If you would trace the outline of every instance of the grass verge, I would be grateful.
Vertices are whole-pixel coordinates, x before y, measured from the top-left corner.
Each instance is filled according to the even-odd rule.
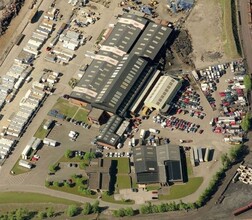
[[[43,139],[47,136],[50,130],[47,130],[43,128],[43,126],[47,120],[43,120],[43,121],[34,135],[34,137],[38,138]]]
[[[30,169],[19,166],[19,160],[21,159],[18,159],[12,169],[12,171],[15,173],[12,175],[17,175],[29,172],[30,171],[32,170]]]
[[[135,203],[133,200],[119,200],[119,201],[114,199],[114,195],[108,195],[107,193],[103,193],[102,196],[102,198],[101,199],[106,202],[114,203],[119,204],[131,205]]]
[[[33,193],[15,192],[1,192],[0,195],[0,204],[13,203],[49,203],[60,204],[71,205],[73,204],[80,205],[81,203],[65,199],[58,198],[42,194],[37,193]]]
[[[160,187],[161,189],[160,184],[149,184],[151,185],[147,185],[146,189],[149,191],[156,190],[160,189]]]
[[[225,53],[231,58],[236,58],[240,57],[237,48],[236,42],[234,37],[232,19],[233,16],[232,15],[233,11],[231,7],[231,1],[233,1],[234,0],[229,1],[225,0],[221,0],[220,3],[222,12],[222,16],[223,22],[222,20],[223,25],[222,30],[223,28],[223,39],[225,42]],[[233,15],[236,16],[236,15],[237,14]],[[236,28],[237,30],[237,27]]]
[[[188,183],[181,185],[175,185],[171,186],[170,193],[169,195],[159,195],[159,199],[162,200],[170,200],[182,198],[191,194],[195,192],[199,187],[202,183],[203,181],[203,177],[192,177],[194,178],[189,178],[189,179]]]

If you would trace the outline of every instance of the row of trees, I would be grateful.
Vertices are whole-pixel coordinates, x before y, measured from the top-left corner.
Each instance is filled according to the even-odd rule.
[[[242,157],[246,152],[246,147],[243,145],[238,145],[231,147],[229,153],[226,153],[221,156],[221,161],[224,169],[226,170],[234,163],[240,160]]]
[[[166,212],[173,211],[184,210],[188,210],[197,208],[196,204],[194,203],[185,203],[180,200],[180,202],[178,203],[172,202],[168,203],[164,203],[157,205],[151,204],[150,202],[146,205],[141,206],[140,211],[141,214],[161,213]]]
[[[79,207],[75,205],[71,205],[67,208],[66,213],[67,216],[70,217],[76,216],[80,214],[80,213],[84,215],[90,215],[88,214],[98,213],[100,212],[99,201],[94,202],[96,203],[91,204],[87,202],[83,204],[83,207]]]
[[[90,160],[94,158],[96,158],[96,156],[94,152],[85,152],[84,156],[79,156],[81,155],[76,156],[80,159],[83,159],[87,161]],[[74,157],[76,155],[74,154],[75,152],[69,149],[67,149],[64,154],[65,158],[68,158],[69,159]]]
[[[36,215],[37,218],[40,219],[50,218],[55,216],[56,214],[53,208],[51,207],[48,208],[47,207],[45,211],[36,212],[28,211],[27,209],[21,208],[17,209],[14,211],[9,212],[5,214],[0,214],[0,220],[25,220],[34,219],[32,218]]]
[[[213,177],[209,185],[201,195],[197,201],[196,204],[198,207],[202,206],[207,203],[206,202],[210,200],[213,194],[217,191],[218,187],[221,183],[223,178],[225,177],[225,173],[230,167],[233,164],[240,160],[246,152],[246,147],[243,145],[237,145],[232,147],[231,146],[229,153],[223,154],[221,157],[222,164],[223,166]]]

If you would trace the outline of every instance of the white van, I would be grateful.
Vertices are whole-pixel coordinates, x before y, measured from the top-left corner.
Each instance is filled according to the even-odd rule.
[[[132,137],[131,142],[132,147],[135,147],[135,138],[133,138]]]
[[[149,128],[149,132],[152,133],[159,134],[161,132],[159,130],[151,128]]]
[[[117,149],[123,148],[122,147],[122,143],[118,143],[117,145]]]

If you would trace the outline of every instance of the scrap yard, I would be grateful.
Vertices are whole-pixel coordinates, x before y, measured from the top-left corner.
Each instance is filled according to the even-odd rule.
[[[236,160],[227,158],[234,155],[233,150],[246,146],[249,140],[250,101],[249,94],[251,81],[246,60],[233,51],[231,56],[227,51],[226,39],[222,34],[226,29],[220,22],[223,11],[221,3],[187,0],[125,0],[107,1],[103,0],[35,1],[25,2],[16,0],[6,4],[2,11],[0,47],[7,41],[6,37],[13,36],[1,52],[0,109],[0,190],[15,189],[20,183],[25,191],[38,191],[42,188],[45,193],[53,192],[77,196],[81,202],[99,200],[102,206],[108,206],[110,210],[129,204],[136,209],[150,201],[154,203],[183,200],[184,204],[195,204],[194,208],[186,208],[193,215],[196,204],[221,171],[225,177],[217,184],[221,191],[217,191],[210,202],[206,201],[210,214],[219,208],[234,216],[252,208],[245,194],[251,191],[252,179],[251,163],[246,160],[241,164],[235,164]],[[237,204],[231,204],[232,197],[241,185],[242,194],[236,197]],[[25,15],[18,26],[14,17],[20,14]],[[199,215],[196,219],[200,219],[205,207],[199,209]],[[217,211],[214,216],[222,217],[227,215]],[[225,162],[231,162],[233,166],[225,167]],[[244,208],[234,210],[247,204]]]

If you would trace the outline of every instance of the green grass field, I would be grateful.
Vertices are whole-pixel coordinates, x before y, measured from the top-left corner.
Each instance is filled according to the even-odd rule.
[[[78,109],[78,107],[70,103],[66,100],[62,98],[59,98],[55,104],[52,109],[54,109],[61,113],[62,114],[66,115],[66,117],[68,117],[73,118],[73,117]]]
[[[162,200],[170,200],[182,198],[191,194],[195,192],[199,187],[202,183],[203,181],[203,177],[192,177],[194,178],[189,178],[189,180],[187,183],[180,185],[175,185],[171,186],[170,193],[169,195],[159,195],[159,199]]]
[[[43,139],[48,135],[49,131],[49,130],[44,129],[43,126],[45,124],[46,120],[43,120],[43,121],[34,135],[34,137],[38,138]]]
[[[77,202],[65,199],[58,198],[42,194],[35,193],[13,192],[1,192],[0,195],[0,204],[13,203],[49,203],[62,204],[69,205],[74,204],[79,205],[82,203],[77,203]]]
[[[225,43],[225,53],[231,58],[238,58],[240,57],[237,51],[237,50],[233,33],[232,25],[231,6],[231,1],[223,0],[218,0],[217,3],[221,2],[220,3],[222,12],[223,24],[223,28],[222,26],[223,32],[222,30],[223,35],[224,36],[222,36]]]
[[[130,176],[126,174],[127,175],[122,175],[118,174],[117,177],[117,183],[118,189],[126,189],[131,188],[131,181]]]
[[[129,158],[106,158],[109,159],[118,161],[117,167],[118,171],[118,174],[129,174],[130,170],[129,163]]]
[[[78,121],[82,121],[83,122],[88,123],[88,121],[87,116],[89,112],[85,109],[81,108],[80,108],[76,114],[75,113],[74,119]]]

